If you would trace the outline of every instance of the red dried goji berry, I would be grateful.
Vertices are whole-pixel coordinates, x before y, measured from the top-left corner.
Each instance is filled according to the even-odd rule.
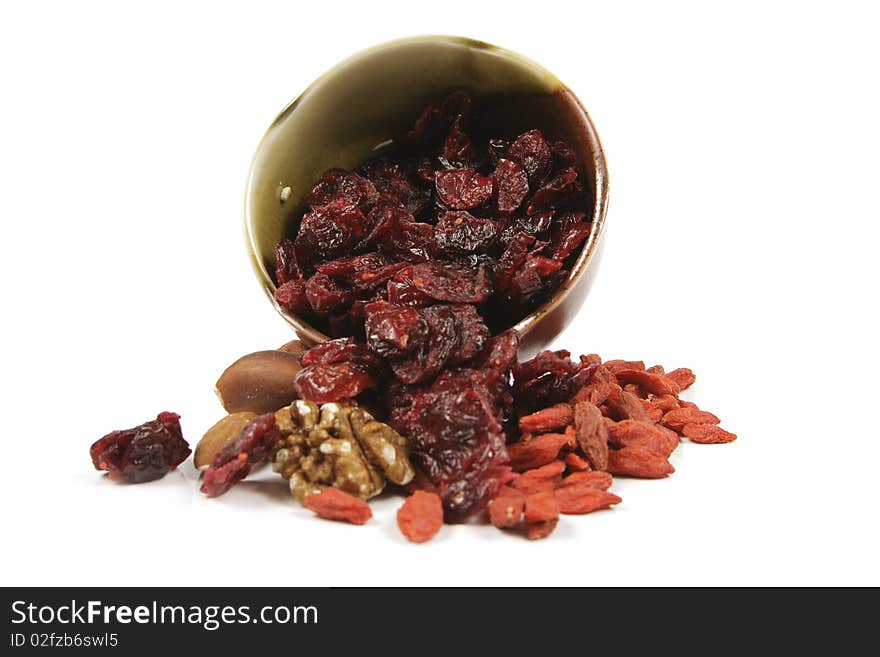
[[[646,449],[634,447],[626,447],[621,449],[610,451],[609,456],[608,471],[615,475],[623,475],[641,478],[662,478],[674,472],[674,468],[663,455]]]
[[[581,484],[564,487],[556,490],[555,494],[560,514],[585,514],[602,509],[606,509],[622,501],[620,497],[612,493]]]
[[[728,443],[736,440],[737,435],[723,429],[719,426],[712,424],[686,424],[682,429],[681,433],[693,442],[703,444],[715,444]]]
[[[680,391],[689,388],[695,381],[695,375],[689,368],[679,368],[666,374],[667,378],[675,382],[678,386]]]
[[[633,420],[625,420],[609,426],[608,431],[610,443],[618,447],[641,447],[668,457],[678,447],[679,441],[676,433],[664,427],[650,423],[641,422]]]
[[[335,488],[327,488],[318,493],[307,495],[303,501],[303,505],[325,519],[346,521],[353,524],[362,525],[373,516],[368,504],[362,500]]]
[[[553,479],[562,475],[565,469],[565,462],[561,460],[556,460],[534,469],[528,470],[522,473],[519,479],[525,478],[542,479]]]
[[[615,373],[619,383],[622,385],[629,384],[635,384],[645,391],[651,394],[658,395],[677,394],[679,390],[678,385],[666,377],[650,373],[644,370],[632,369],[620,369]]]
[[[594,470],[603,470],[607,469],[608,447],[608,434],[599,409],[594,405],[588,402],[579,402],[575,405],[574,414],[574,424],[579,445]]]
[[[577,434],[574,425],[570,425],[565,428],[564,434],[567,438],[566,448],[570,450],[574,450],[578,447]]]
[[[415,543],[421,543],[431,539],[439,532],[443,523],[443,510],[441,498],[435,493],[421,491],[417,491],[408,497],[397,512],[397,523],[400,530],[406,538]]]
[[[538,539],[547,537],[555,528],[558,522],[559,511],[554,492],[541,492],[527,496],[525,502],[525,514],[526,536],[530,539]]]
[[[661,421],[664,411],[652,403],[652,400],[646,399],[640,399],[641,402],[652,422],[657,423]]]
[[[686,407],[675,409],[668,412],[662,418],[662,424],[678,432],[683,428],[685,424],[717,424],[721,421],[713,414],[699,409],[695,407],[686,406]]]
[[[576,472],[562,479],[560,487],[564,487],[574,485],[584,485],[601,490],[606,490],[611,487],[613,480],[611,473],[600,471],[591,471],[589,472]]]
[[[609,370],[616,375],[620,370],[636,370],[645,371],[645,363],[642,361],[631,361],[619,359],[614,359],[604,362],[604,366]]]
[[[568,438],[564,434],[548,433],[523,441],[508,446],[508,452],[510,459],[510,464],[513,469],[520,472],[536,468],[551,462],[556,459],[561,449],[567,444]]]
[[[589,462],[577,453],[572,452],[565,455],[564,461],[568,469],[572,472],[583,472],[590,471],[591,467]]]
[[[663,395],[659,396],[656,396],[649,400],[652,405],[665,413],[665,412],[679,408],[681,404],[678,398],[673,395]]]
[[[534,433],[545,433],[561,429],[572,423],[573,419],[573,415],[572,408],[568,404],[560,403],[520,418],[519,423],[519,427],[523,432]]]
[[[625,391],[619,386],[615,386],[610,391],[604,402],[608,408],[608,416],[615,420],[619,420],[630,419],[650,422],[650,418],[647,412],[643,407],[638,397],[629,392]]]
[[[507,489],[512,492],[504,491],[493,499],[489,507],[489,517],[491,524],[499,528],[508,528],[516,526],[522,517],[526,498],[522,493],[513,489]]]
[[[543,492],[552,492],[556,487],[556,482],[551,479],[523,477],[522,476],[511,482],[511,487],[527,495]]]

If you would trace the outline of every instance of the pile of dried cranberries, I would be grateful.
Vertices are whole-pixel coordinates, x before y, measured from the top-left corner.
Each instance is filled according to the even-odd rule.
[[[510,326],[547,298],[567,275],[567,270],[590,231],[590,194],[583,187],[577,156],[564,141],[549,142],[538,129],[507,139],[493,138],[478,144],[467,135],[474,114],[470,97],[457,91],[438,104],[427,107],[407,134],[397,141],[387,155],[366,161],[355,171],[331,169],[304,195],[305,211],[295,223],[295,234],[276,246],[277,303],[336,337],[364,337],[365,325],[378,310],[370,305],[381,300],[396,307],[419,309],[442,304],[467,304],[476,307],[495,333]],[[422,365],[405,377],[423,379],[434,375],[446,359],[443,346],[432,355],[430,367]],[[473,311],[455,309],[446,314],[456,316]],[[465,331],[477,329],[464,317]]]
[[[229,416],[209,430],[196,452],[197,465],[205,470],[203,493],[220,496],[263,461],[271,461],[303,504],[323,517],[363,524],[372,516],[365,500],[381,491],[387,480],[412,493],[398,513],[399,529],[414,543],[429,540],[445,522],[457,522],[487,511],[490,523],[540,539],[554,530],[560,514],[581,514],[609,507],[622,501],[609,491],[613,475],[658,478],[674,472],[668,458],[683,436],[700,443],[729,442],[737,437],[719,427],[717,417],[678,397],[695,380],[690,370],[647,367],[640,361],[606,361],[593,354],[572,360],[568,351],[545,351],[526,362],[518,362],[519,335],[509,327],[550,296],[563,280],[591,230],[577,156],[564,142],[549,143],[539,130],[477,142],[468,137],[473,111],[469,96],[458,92],[427,108],[386,156],[364,162],[355,172],[332,168],[308,192],[292,238],[284,238],[276,248],[277,302],[337,338],[307,350],[299,343],[245,356],[226,370],[216,386]],[[162,414],[156,422],[103,438],[91,449],[95,466],[128,481],[143,481],[164,475],[190,454],[173,414]]]

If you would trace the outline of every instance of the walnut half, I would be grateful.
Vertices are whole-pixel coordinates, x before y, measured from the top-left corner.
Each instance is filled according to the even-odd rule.
[[[378,422],[361,408],[333,403],[321,405],[298,399],[288,407],[276,413],[276,419],[283,437],[273,456],[273,469],[289,480],[292,494],[301,501],[305,496],[331,486],[365,500],[380,493],[385,486],[385,477],[394,482],[404,484],[412,479],[414,471],[409,461],[406,440],[385,424]]]

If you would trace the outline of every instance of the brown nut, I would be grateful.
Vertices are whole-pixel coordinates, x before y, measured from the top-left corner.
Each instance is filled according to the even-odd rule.
[[[196,447],[194,455],[194,464],[197,469],[203,470],[209,467],[215,456],[220,450],[237,437],[248,424],[258,416],[253,412],[240,412],[228,415],[213,425],[203,436]]]
[[[299,398],[293,383],[296,374],[301,369],[299,357],[287,352],[272,350],[252,353],[241,358],[226,369],[216,383],[216,390],[225,410],[230,413],[234,413],[246,411],[261,414],[273,412]]]
[[[280,351],[293,354],[299,359],[310,347],[302,341],[298,340],[295,340],[288,342],[277,349]]]

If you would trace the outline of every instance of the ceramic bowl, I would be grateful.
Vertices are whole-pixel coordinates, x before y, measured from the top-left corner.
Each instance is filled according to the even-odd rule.
[[[546,69],[516,53],[481,42],[452,36],[425,36],[387,42],[354,55],[327,71],[281,112],[268,129],[254,156],[246,189],[245,214],[247,247],[261,286],[280,314],[292,325],[301,340],[317,344],[330,338],[303,319],[279,306],[274,299],[275,284],[273,280],[275,244],[293,227],[304,194],[328,167],[354,168],[378,148],[406,131],[425,106],[460,88],[471,93],[477,103],[494,108],[489,119],[496,135],[509,137],[536,127],[551,140],[564,139],[579,155],[588,206],[592,208],[592,229],[567,278],[552,297],[526,317],[511,318],[511,325],[520,333],[524,357],[547,345],[582,305],[595,271],[608,200],[608,185],[605,159],[598,135],[584,107],[574,93]]]

